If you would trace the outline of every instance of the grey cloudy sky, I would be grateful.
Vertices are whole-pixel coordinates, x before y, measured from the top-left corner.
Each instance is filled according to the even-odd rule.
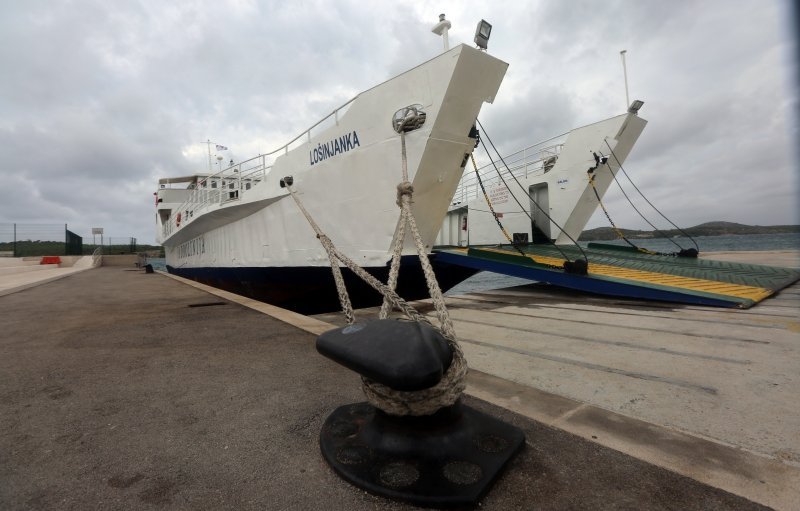
[[[205,170],[207,138],[229,146],[224,158],[239,160],[279,147],[353,95],[439,53],[442,41],[429,32],[441,11],[452,21],[451,44],[471,42],[477,20],[485,18],[494,25],[489,51],[511,65],[494,105],[486,105],[480,119],[503,153],[625,111],[625,99],[619,50],[626,49],[631,97],[646,101],[640,114],[650,122],[625,167],[649,198],[682,226],[718,219],[760,225],[798,223],[797,95],[789,1],[743,0],[660,1],[652,0],[491,1],[177,1],[29,0],[5,3],[0,21],[0,128],[0,222],[67,223],[73,231],[88,237],[91,227],[103,226],[107,236],[134,237],[147,244],[155,240],[153,196],[159,178]],[[618,225],[644,227],[613,187],[606,201]],[[590,222],[590,227],[606,225],[601,213]]]

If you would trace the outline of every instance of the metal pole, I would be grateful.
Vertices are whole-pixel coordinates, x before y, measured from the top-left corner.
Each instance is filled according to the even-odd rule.
[[[13,226],[13,232],[14,230],[13,237],[13,257],[17,257],[17,253],[16,234],[16,223],[14,223]]]
[[[626,50],[622,50],[620,53],[623,67],[625,87],[626,99],[626,104],[625,109],[626,107],[626,111],[630,105],[628,87],[628,82],[626,64]]]

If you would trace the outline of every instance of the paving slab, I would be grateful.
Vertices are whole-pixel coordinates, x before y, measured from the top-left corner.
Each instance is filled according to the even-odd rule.
[[[0,509],[410,509],[414,507],[373,496],[346,484],[328,468],[318,450],[318,435],[324,418],[339,405],[363,400],[357,376],[315,353],[314,335],[248,308],[158,275],[115,268],[100,268],[0,298]],[[767,509],[747,500],[468,396],[465,402],[523,428],[527,439],[525,449],[481,504],[481,509],[736,509]]]

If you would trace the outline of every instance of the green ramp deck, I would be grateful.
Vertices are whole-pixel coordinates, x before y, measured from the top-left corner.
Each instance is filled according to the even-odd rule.
[[[525,253],[524,257],[511,245],[437,250],[437,259],[443,262],[520,277],[578,290],[608,295],[725,307],[748,308],[794,282],[800,280],[800,271],[784,268],[701,259],[655,255],[639,252],[631,248],[612,245],[592,244],[585,250],[589,263],[588,276],[565,273],[561,268],[565,260],[559,249],[571,259],[584,257],[576,247],[555,247],[551,245],[530,245],[518,247]]]

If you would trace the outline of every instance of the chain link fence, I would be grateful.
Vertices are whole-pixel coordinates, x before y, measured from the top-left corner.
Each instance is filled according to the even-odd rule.
[[[84,244],[84,239],[95,241],[91,235],[82,237],[69,230],[67,224],[34,224],[0,223],[0,257],[34,257],[50,255],[76,255],[91,254],[100,244],[90,243]],[[137,239],[132,237],[109,237],[104,239],[100,237],[104,253],[109,255],[120,254],[131,254],[137,252]]]
[[[67,255],[67,224],[24,224],[10,223],[8,224],[0,224],[0,256],[18,257],[52,255]]]
[[[133,237],[109,237],[102,240],[103,254],[107,255],[130,254],[137,253],[137,239]],[[91,253],[96,248],[102,245],[98,244],[90,244],[88,243],[84,245],[84,253]]]

